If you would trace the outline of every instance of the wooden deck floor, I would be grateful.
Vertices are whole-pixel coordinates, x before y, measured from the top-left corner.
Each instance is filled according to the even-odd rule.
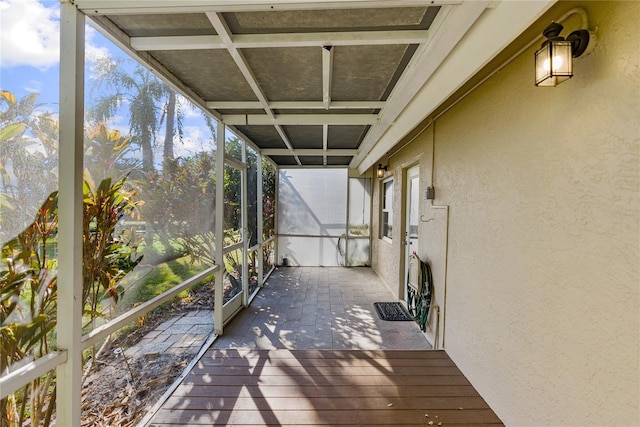
[[[502,425],[500,420],[450,359],[444,351],[414,350],[310,350],[210,349],[150,422],[150,426],[242,425],[299,426],[303,425],[360,426],[479,426]]]
[[[245,309],[231,322],[154,416],[147,426],[257,425],[288,426],[475,426],[503,425],[444,351],[433,351],[415,322],[386,322],[378,318],[373,307],[374,301],[393,301],[394,297],[372,270],[367,268],[304,267],[277,269],[249,308]]]

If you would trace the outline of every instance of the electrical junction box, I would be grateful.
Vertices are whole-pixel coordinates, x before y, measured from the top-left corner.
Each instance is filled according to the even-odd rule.
[[[425,200],[434,200],[435,198],[435,188],[433,187],[427,187],[425,191],[424,192],[424,196]]]

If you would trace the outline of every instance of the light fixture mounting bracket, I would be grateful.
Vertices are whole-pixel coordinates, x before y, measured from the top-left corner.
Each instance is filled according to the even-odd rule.
[[[588,46],[590,40],[590,36],[589,31],[584,29],[574,31],[567,36],[566,40],[571,42],[572,48],[572,57],[576,58],[583,54],[586,50]]]

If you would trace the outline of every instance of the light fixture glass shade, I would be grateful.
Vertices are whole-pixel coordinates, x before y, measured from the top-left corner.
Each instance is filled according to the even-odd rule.
[[[380,163],[377,170],[377,176],[378,178],[382,178],[384,177],[385,169]]]
[[[550,41],[535,53],[535,65],[536,75],[535,86],[555,86],[564,81],[572,77],[573,73],[572,68],[572,51],[571,42],[567,41]]]

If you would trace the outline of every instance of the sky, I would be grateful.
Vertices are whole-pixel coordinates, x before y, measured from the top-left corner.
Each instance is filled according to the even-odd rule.
[[[44,104],[42,109],[57,113],[59,98],[59,61],[60,43],[59,39],[60,21],[60,6],[58,0],[0,0],[0,89],[11,91],[19,99],[33,92],[39,93],[38,102]],[[204,125],[200,112],[193,108],[184,108],[184,125],[185,137],[182,144],[176,143],[177,155],[198,149],[203,139],[207,139],[208,131]],[[107,56],[125,56],[127,55],[89,25],[87,25],[85,49],[88,73],[86,76],[89,86],[91,77],[91,63],[97,59]],[[128,130],[128,122],[125,110],[118,116],[108,125],[118,128],[125,134]]]
[[[59,59],[60,43],[59,39],[60,15],[58,0],[0,0],[0,86],[5,90],[10,90],[19,98],[33,92],[40,93],[39,101],[46,104],[57,104],[58,100]],[[97,37],[97,32],[89,27],[87,31],[87,57],[92,58],[107,55],[109,51],[101,37]]]

